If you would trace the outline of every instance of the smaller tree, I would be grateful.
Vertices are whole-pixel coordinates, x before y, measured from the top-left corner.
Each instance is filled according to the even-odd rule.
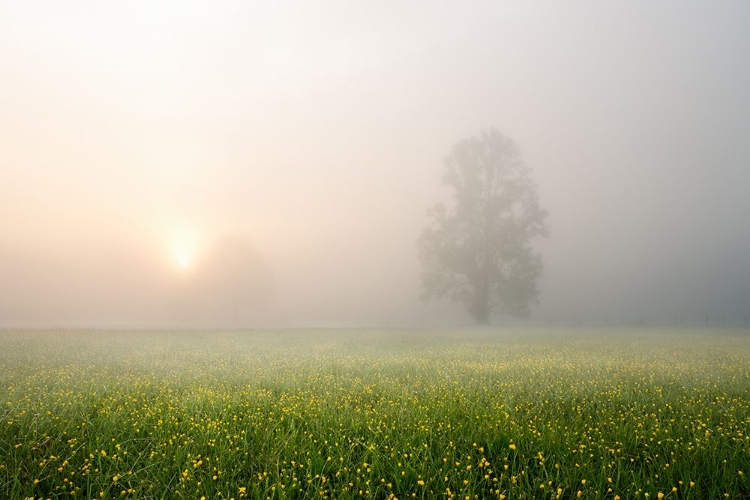
[[[545,221],[548,212],[541,208],[531,170],[522,162],[517,144],[493,128],[476,137],[459,142],[445,161],[443,183],[453,190],[453,204],[449,207],[440,202],[427,212],[432,222],[423,232],[418,242],[419,255],[422,267],[422,300],[446,297],[463,305],[478,324],[488,324],[492,312],[528,318],[530,302],[538,303],[538,280],[543,272],[542,257],[531,248],[532,238],[549,234]]]

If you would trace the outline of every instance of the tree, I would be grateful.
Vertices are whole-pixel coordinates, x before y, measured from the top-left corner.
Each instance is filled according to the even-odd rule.
[[[548,212],[540,206],[536,185],[531,176],[531,169],[522,161],[517,143],[493,128],[456,144],[445,162],[443,183],[453,190],[453,202],[450,207],[440,202],[427,212],[431,222],[424,230],[418,242],[419,255],[422,266],[422,300],[446,297],[463,305],[478,324],[489,324],[491,312],[519,317],[528,317],[530,302],[539,303],[537,282],[543,271],[542,256],[532,250],[531,241],[536,236],[547,236],[548,230],[545,221]]]

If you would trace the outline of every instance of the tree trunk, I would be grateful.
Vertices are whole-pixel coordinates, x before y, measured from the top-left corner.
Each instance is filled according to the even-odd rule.
[[[485,226],[484,230],[481,234],[482,242],[482,254],[481,263],[475,281],[475,312],[474,316],[477,323],[481,325],[490,325],[490,269],[491,265],[489,236],[490,230],[490,215],[485,213]]]
[[[486,308],[480,310],[475,313],[475,320],[477,324],[482,325],[488,325],[490,324],[489,317],[489,310]]]
[[[474,303],[472,309],[473,315],[476,322],[481,325],[489,325],[490,321],[489,290],[490,292],[489,281],[486,274],[481,276],[476,280],[475,285]]]

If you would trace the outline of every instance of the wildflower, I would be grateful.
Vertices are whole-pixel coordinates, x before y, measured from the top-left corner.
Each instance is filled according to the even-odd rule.
[[[510,444],[509,447],[512,450],[516,450],[516,445],[514,444]]]

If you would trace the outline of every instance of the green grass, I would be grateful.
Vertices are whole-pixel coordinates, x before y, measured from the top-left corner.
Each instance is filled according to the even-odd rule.
[[[565,330],[505,330],[431,331],[400,330],[201,332],[0,332],[0,498],[235,498],[598,498],[683,499],[750,498],[750,331]]]

